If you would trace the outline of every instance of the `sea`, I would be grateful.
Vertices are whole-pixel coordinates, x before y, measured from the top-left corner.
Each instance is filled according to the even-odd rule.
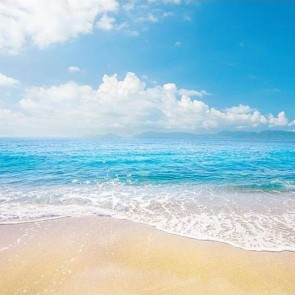
[[[110,216],[150,225],[167,232],[195,239],[218,241],[248,250],[259,251],[295,251],[295,142],[176,139],[101,139],[97,138],[69,139],[2,139],[0,141],[0,223],[5,224],[26,222],[71,216]]]

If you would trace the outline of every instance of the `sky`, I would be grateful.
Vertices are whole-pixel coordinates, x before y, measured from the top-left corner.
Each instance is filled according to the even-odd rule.
[[[258,131],[270,129],[295,131],[295,1],[251,1],[131,0],[1,0],[0,5],[0,137],[13,136],[45,137],[58,136],[92,136],[110,133],[128,136],[148,131],[158,131],[165,132],[180,131],[196,133],[215,133],[223,130]]]

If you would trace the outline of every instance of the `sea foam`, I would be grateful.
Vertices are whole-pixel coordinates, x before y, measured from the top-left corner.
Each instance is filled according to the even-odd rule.
[[[223,242],[249,250],[263,251],[280,251],[284,250],[295,251],[295,197],[294,192],[255,191],[204,185],[136,185],[121,183],[117,181],[85,185],[77,184],[69,186],[60,186],[53,188],[40,188],[28,191],[15,191],[2,188],[1,192],[0,215],[0,222],[5,223],[22,222],[67,216],[108,215],[118,218],[122,218],[151,225],[167,232],[192,238],[204,240],[211,240]]]

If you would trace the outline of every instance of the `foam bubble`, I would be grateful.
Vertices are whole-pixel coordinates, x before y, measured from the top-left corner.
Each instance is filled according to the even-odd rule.
[[[144,185],[124,184],[117,181],[111,181],[92,185],[75,183],[70,186],[48,187],[41,187],[34,189],[22,189],[2,188],[0,195],[0,223],[21,222],[33,220],[66,216],[103,215],[110,215],[152,225],[162,230],[175,234],[203,240],[211,240],[224,242],[250,250],[264,250],[277,251],[288,250],[295,251],[295,192],[282,192],[255,190],[242,190],[204,185],[153,185]]]

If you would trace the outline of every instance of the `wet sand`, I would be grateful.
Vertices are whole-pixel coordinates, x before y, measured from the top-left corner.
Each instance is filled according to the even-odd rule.
[[[295,294],[295,252],[251,252],[216,242],[199,241],[173,235],[160,231],[152,227],[123,220],[118,220],[108,217],[84,217],[82,218],[66,218],[40,222],[11,225],[0,225],[0,295],[27,294],[81,295],[112,294],[176,294],[180,295],[191,294],[238,295],[273,294],[278,295]]]

